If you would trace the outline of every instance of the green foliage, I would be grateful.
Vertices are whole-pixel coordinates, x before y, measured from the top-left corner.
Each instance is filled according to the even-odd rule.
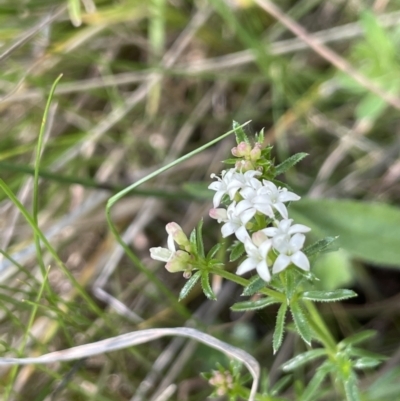
[[[231,263],[239,259],[245,252],[244,244],[242,242],[238,241],[237,241],[231,246],[230,251],[231,251],[229,259]]]
[[[193,288],[202,275],[202,271],[198,271],[192,275],[185,284],[181,290],[179,296],[179,301],[184,300],[182,299],[186,298],[189,293]]]
[[[301,297],[304,299],[313,301],[318,302],[335,302],[355,297],[358,295],[354,291],[345,289],[340,289],[332,291],[306,291],[301,294]]]
[[[291,213],[298,222],[306,224],[312,228],[314,235],[338,235],[338,245],[354,256],[361,260],[374,264],[400,268],[400,249],[397,244],[400,237],[400,212],[399,208],[381,203],[373,203],[349,200],[329,199],[309,199],[303,198],[301,202],[296,202],[291,205]]]
[[[242,312],[250,310],[255,310],[262,309],[278,302],[276,299],[272,298],[260,298],[262,299],[240,302],[236,303],[229,308],[233,311],[238,312]]]
[[[287,305],[286,303],[282,303],[278,311],[275,327],[273,335],[273,342],[272,342],[274,354],[278,351],[282,343],[284,330],[285,326],[285,320],[287,309]]]
[[[241,142],[250,143],[250,141],[248,137],[242,127],[238,122],[234,121],[233,122],[232,127],[235,132],[236,140],[237,144],[240,144]]]
[[[266,284],[264,280],[263,280],[257,275],[251,278],[250,282],[244,289],[242,295],[247,296],[251,296],[255,294],[265,287]]]
[[[292,371],[314,360],[323,356],[326,356],[327,353],[325,349],[319,348],[315,349],[304,352],[298,355],[286,362],[281,367],[283,371],[288,372]]]
[[[294,155],[293,155],[280,164],[276,166],[275,167],[275,176],[277,176],[284,173],[303,159],[309,154],[305,153],[298,153]]]
[[[311,332],[309,323],[307,320],[306,316],[303,311],[300,304],[296,301],[295,302],[291,302],[290,306],[290,310],[292,314],[294,322],[295,322],[296,329],[299,334],[304,341],[309,345],[311,344]]]
[[[216,296],[213,291],[210,284],[209,273],[206,271],[202,271],[201,274],[201,284],[203,292],[206,297],[211,300],[215,300],[217,299]]]

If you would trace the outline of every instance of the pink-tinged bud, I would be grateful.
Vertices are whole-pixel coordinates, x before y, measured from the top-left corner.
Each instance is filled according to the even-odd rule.
[[[247,160],[241,160],[237,162],[236,161],[235,168],[238,170],[243,173],[244,172],[251,170],[254,170],[254,167],[251,161]]]
[[[231,150],[232,155],[236,157],[240,157],[238,153],[237,147],[233,147]]]
[[[187,252],[179,250],[174,253],[172,257],[165,266],[165,267],[169,272],[173,273],[181,271],[185,271],[189,270],[190,255]]]
[[[227,221],[227,210],[222,208],[212,208],[211,210],[210,208],[209,215],[210,217],[217,220],[218,222],[219,223]]]
[[[256,161],[256,160],[260,159],[261,155],[261,144],[257,143],[256,143],[254,147],[251,151],[250,154],[250,158],[252,161]]]
[[[184,247],[191,245],[186,235],[178,224],[174,222],[171,222],[166,225],[166,230],[167,232],[179,246]]]
[[[237,145],[237,152],[239,157],[243,157],[248,156],[251,150],[251,145],[245,142],[242,142]]]
[[[258,231],[252,234],[252,240],[254,244],[258,247],[264,242],[269,239],[268,238],[262,231]]]

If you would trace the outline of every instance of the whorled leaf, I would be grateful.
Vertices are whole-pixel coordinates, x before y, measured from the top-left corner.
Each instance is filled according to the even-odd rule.
[[[304,299],[313,301],[318,302],[332,302],[339,301],[359,296],[354,291],[346,289],[337,289],[339,290],[327,291],[306,291],[301,294],[301,298]]]
[[[265,287],[266,284],[264,280],[262,279],[257,275],[257,276],[252,277],[249,284],[244,288],[242,295],[245,296],[251,296],[255,294]]]
[[[287,305],[286,303],[282,303],[278,311],[275,327],[273,337],[273,348],[274,354],[278,351],[282,343],[285,325],[285,320],[287,309]]]
[[[212,300],[216,300],[217,298],[211,287],[209,278],[209,274],[207,271],[203,271],[201,274],[201,284],[203,292],[208,299]]]
[[[306,153],[298,153],[294,155],[293,155],[280,164],[275,167],[275,175],[277,176],[285,172],[303,159],[309,155]]]
[[[201,271],[197,271],[197,272],[190,277],[190,278],[185,284],[181,290],[179,296],[179,301],[180,301],[186,297],[193,288],[199,279],[201,275]]]
[[[297,331],[303,340],[309,345],[311,344],[311,331],[306,316],[305,316],[299,303],[297,302],[293,302],[290,304],[290,308]]]
[[[241,312],[251,310],[258,310],[279,302],[275,299],[270,297],[266,298],[264,298],[253,301],[252,300],[241,302],[236,303],[229,308],[233,311],[237,312]]]
[[[323,356],[326,355],[326,350],[321,348],[317,349],[315,349],[307,351],[298,355],[284,363],[281,367],[283,371],[288,372],[300,367],[309,362],[313,361],[313,360]]]

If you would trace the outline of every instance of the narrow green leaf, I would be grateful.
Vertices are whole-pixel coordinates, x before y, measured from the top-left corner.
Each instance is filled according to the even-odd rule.
[[[303,159],[309,155],[306,153],[298,153],[294,155],[293,155],[280,164],[275,167],[275,176],[277,176],[285,172]]]
[[[280,347],[282,343],[284,330],[285,326],[285,320],[287,309],[287,305],[286,303],[282,303],[278,311],[275,328],[273,336],[273,348],[274,354],[277,352]]]
[[[311,331],[309,327],[309,324],[303,312],[299,303],[297,302],[292,302],[290,306],[291,311],[293,318],[297,331],[303,340],[309,345],[311,344]]]
[[[276,299],[269,297],[268,298],[264,298],[253,301],[248,301],[240,302],[236,303],[230,308],[232,311],[239,312],[250,310],[254,310],[261,309],[276,303],[280,303]]]
[[[389,358],[384,355],[367,350],[361,348],[355,347],[349,347],[348,351],[350,355],[354,357],[367,358],[373,359],[381,361],[388,359]]]
[[[264,127],[259,133],[255,135],[256,141],[258,143],[263,144],[265,138],[264,131]]]
[[[202,234],[203,220],[204,219],[200,219],[196,229],[196,242],[198,255],[203,258],[205,257],[204,246]]]
[[[82,22],[81,15],[81,9],[80,0],[68,0],[68,9],[71,22],[75,27],[79,27],[80,26]]]
[[[269,393],[273,397],[277,396],[277,395],[282,393],[283,391],[289,384],[293,379],[292,375],[285,375],[274,384]]]
[[[181,290],[179,296],[179,301],[183,300],[189,293],[193,288],[199,279],[201,275],[201,273],[202,272],[198,271],[196,273],[192,275],[192,276],[185,284]]]
[[[285,270],[286,278],[286,284],[287,298],[290,300],[295,292],[297,281],[293,269],[287,269]]]
[[[237,241],[231,246],[230,251],[231,249],[230,258],[230,262],[233,262],[240,258],[244,253],[245,251],[244,245],[242,242],[238,241]]]
[[[201,274],[201,285],[204,293],[207,298],[211,300],[215,300],[217,299],[211,287],[209,279],[209,274],[207,271],[203,271]]]
[[[357,383],[357,379],[355,374],[353,373],[355,372],[351,372],[351,373],[347,378],[347,379],[343,381],[344,386],[345,390],[346,396],[347,401],[360,401],[361,399]]]
[[[376,335],[376,331],[372,330],[366,330],[361,332],[350,336],[343,340],[340,344],[346,346],[351,344],[352,345],[358,344],[363,342],[375,336]]]
[[[207,260],[211,260],[217,253],[221,248],[223,244],[221,243],[216,243],[218,244],[214,245],[208,253],[206,258]]]
[[[235,133],[237,144],[241,143],[242,142],[250,143],[250,142],[245,132],[240,124],[235,121],[233,121],[233,125],[232,126]]]
[[[243,293],[240,295],[247,296],[251,296],[255,294],[265,287],[266,282],[257,275],[251,278],[249,285],[247,285],[244,289]]]
[[[339,237],[326,237],[305,248],[304,253],[309,257],[318,253],[334,251],[336,249],[330,249],[329,246]]]
[[[303,365],[320,357],[326,355],[326,350],[321,348],[317,349],[314,349],[303,353],[298,355],[295,357],[284,363],[281,367],[283,371],[288,372],[298,368]]]
[[[382,361],[374,358],[364,357],[359,359],[354,362],[353,367],[356,369],[370,369],[375,367],[382,363]]]
[[[302,293],[301,297],[304,299],[319,302],[333,302],[351,298],[358,296],[354,291],[346,289],[337,289],[339,290],[327,291],[306,291]]]
[[[233,165],[237,163],[239,161],[237,160],[241,160],[238,158],[230,158],[223,160],[223,163],[226,164]]]
[[[332,365],[328,360],[319,367],[303,393],[301,397],[301,401],[315,401],[315,394],[318,389],[329,372],[333,370],[334,367]]]
[[[193,253],[198,254],[197,241],[197,236],[196,229],[193,229],[190,235],[189,240],[191,244]]]

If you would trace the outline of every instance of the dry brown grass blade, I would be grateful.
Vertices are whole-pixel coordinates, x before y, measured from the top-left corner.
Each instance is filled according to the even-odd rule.
[[[381,98],[387,103],[400,111],[400,99],[383,90],[378,86],[354,68],[350,63],[316,39],[295,21],[285,14],[276,6],[268,0],[254,0],[258,5],[287,27],[292,32],[306,43],[318,54],[337,68],[352,78],[358,83],[369,91],[375,94]]]
[[[102,354],[108,352],[124,349],[133,346],[146,343],[167,336],[177,336],[190,338],[205,344],[224,353],[228,356],[243,362],[253,377],[253,381],[248,401],[254,401],[258,386],[260,374],[260,367],[257,361],[253,356],[242,350],[195,329],[184,327],[177,328],[160,328],[137,331],[110,338],[104,340],[42,355],[38,357],[26,358],[0,358],[0,366],[15,365],[45,364],[57,362],[74,360]]]

